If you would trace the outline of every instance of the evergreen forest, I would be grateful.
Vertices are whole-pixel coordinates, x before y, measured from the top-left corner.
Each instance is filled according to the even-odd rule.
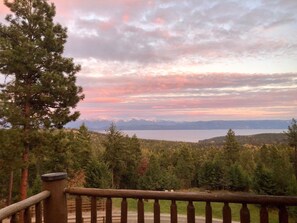
[[[295,173],[295,148],[293,142],[289,141],[296,127],[296,122],[293,118],[292,125],[285,134],[288,140],[288,144],[270,144],[256,145],[239,143],[234,131],[231,129],[226,133],[225,140],[223,145],[149,140],[138,139],[137,136],[129,137],[119,130],[113,123],[105,134],[90,132],[83,124],[78,130],[72,129],[42,131],[36,132],[35,149],[30,152],[28,195],[38,193],[41,189],[40,174],[63,171],[68,173],[70,186],[77,186],[97,188],[110,188],[156,190],[184,190],[196,188],[201,191],[215,191],[219,190],[247,192],[256,194],[279,195],[297,195],[297,183]],[[1,173],[0,189],[2,203],[13,200],[18,200],[21,169],[24,164],[20,155],[23,146],[18,143],[20,134],[17,130],[9,129],[0,129],[0,154],[2,158],[0,163]]]

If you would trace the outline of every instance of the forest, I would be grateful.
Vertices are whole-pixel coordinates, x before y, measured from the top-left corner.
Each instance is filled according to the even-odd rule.
[[[37,193],[41,190],[40,174],[64,171],[68,173],[70,186],[79,186],[97,188],[110,188],[156,190],[176,190],[197,188],[202,191],[215,190],[242,191],[256,194],[279,195],[297,195],[297,185],[295,170],[296,141],[291,141],[296,139],[296,122],[293,118],[292,125],[288,127],[287,138],[287,143],[255,145],[239,143],[234,131],[230,129],[226,134],[224,144],[207,144],[146,140],[138,139],[137,136],[129,137],[119,130],[113,123],[105,134],[91,132],[83,125],[78,129],[67,129],[36,132],[35,149],[30,152],[30,161],[28,165],[29,173],[29,195]],[[23,166],[22,158],[19,154],[22,149],[22,145],[18,143],[20,135],[17,130],[9,129],[0,129],[1,182],[1,197],[3,203],[13,200],[18,200],[19,192],[20,170]]]

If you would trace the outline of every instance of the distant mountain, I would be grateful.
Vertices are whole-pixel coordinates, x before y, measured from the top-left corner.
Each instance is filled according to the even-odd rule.
[[[153,121],[133,119],[128,121],[122,121],[124,120],[114,122],[118,129],[123,130],[201,130],[224,129],[287,129],[291,122],[291,120],[246,120],[226,121],[222,120],[208,121],[182,122],[168,121],[159,120],[161,121]],[[108,120],[77,120],[66,125],[67,128],[79,128],[83,123],[91,130],[106,130],[111,126],[112,121]]]

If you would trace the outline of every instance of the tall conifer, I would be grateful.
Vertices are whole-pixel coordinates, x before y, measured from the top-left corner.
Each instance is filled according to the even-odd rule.
[[[293,118],[290,126],[288,126],[288,131],[286,132],[285,133],[287,137],[289,145],[294,148],[294,161],[295,175],[297,178],[297,121]]]
[[[225,138],[224,153],[225,157],[225,161],[226,161],[228,166],[235,163],[235,162],[238,158],[239,154],[240,146],[236,139],[235,132],[231,129],[229,129]]]
[[[56,13],[54,4],[50,4],[45,0],[4,0],[4,4],[10,9],[11,14],[7,15],[5,24],[0,24],[0,74],[5,75],[5,81],[0,87],[0,99],[2,103],[2,108],[0,120],[4,121],[10,125],[10,127],[22,130],[23,134],[23,148],[22,157],[24,165],[22,169],[21,192],[21,199],[26,198],[27,192],[29,152],[34,146],[32,135],[37,134],[39,129],[52,128],[61,128],[70,121],[75,120],[79,117],[79,112],[72,112],[72,110],[83,97],[82,88],[76,85],[76,78],[75,74],[80,70],[80,66],[75,64],[72,58],[68,58],[63,56],[64,47],[67,37],[66,29],[59,24],[54,23],[53,19]]]

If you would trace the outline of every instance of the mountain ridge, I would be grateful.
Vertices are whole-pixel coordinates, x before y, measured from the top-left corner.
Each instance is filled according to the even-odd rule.
[[[123,130],[203,130],[226,129],[287,129],[291,122],[290,120],[221,120],[205,121],[181,122],[161,120],[157,121],[153,121],[138,119],[134,119],[126,121],[122,120],[117,121],[105,120],[101,120],[79,120],[67,124],[65,128],[79,128],[83,124],[91,130],[107,130],[113,122],[114,122],[118,129]]]
[[[287,144],[287,138],[286,134],[282,133],[260,133],[262,134],[244,135],[237,135],[235,136],[238,143],[242,145],[246,144],[250,145],[261,146],[265,144],[269,145],[286,144]],[[203,145],[213,145],[222,146],[225,144],[226,140],[226,136],[220,136],[218,137],[214,137],[207,139],[199,140],[198,144]]]

